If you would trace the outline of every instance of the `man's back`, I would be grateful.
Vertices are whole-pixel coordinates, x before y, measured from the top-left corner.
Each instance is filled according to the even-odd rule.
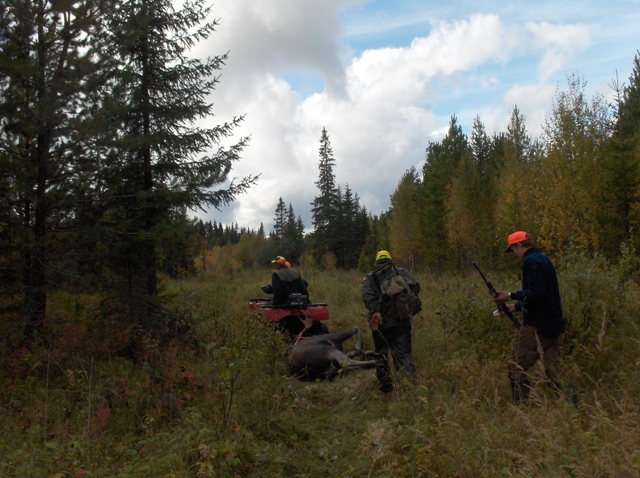
[[[292,293],[299,293],[307,298],[307,303],[309,294],[305,281],[303,281],[299,272],[293,269],[282,267],[272,273],[273,304],[276,305],[286,304],[289,298]]]

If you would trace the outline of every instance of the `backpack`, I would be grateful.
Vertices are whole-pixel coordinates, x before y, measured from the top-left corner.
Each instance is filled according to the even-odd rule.
[[[421,311],[422,309],[421,301],[418,295],[411,286],[416,284],[412,281],[408,282],[398,271],[396,267],[390,261],[377,268],[372,273],[373,279],[380,289],[381,293],[380,300],[390,304],[390,312],[401,321],[405,321]]]

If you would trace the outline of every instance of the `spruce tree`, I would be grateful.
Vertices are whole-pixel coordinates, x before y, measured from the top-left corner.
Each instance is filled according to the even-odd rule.
[[[455,114],[451,119],[448,133],[440,143],[434,142],[429,143],[426,152],[426,160],[423,170],[423,178],[420,199],[424,213],[421,217],[421,225],[424,242],[424,250],[426,263],[431,267],[440,271],[445,269],[452,259],[453,251],[448,242],[447,233],[448,229],[447,220],[447,202],[449,198],[449,186],[456,173],[459,163],[465,155],[469,154],[467,138],[463,133]]]
[[[339,212],[340,198],[333,169],[335,165],[335,161],[328,134],[324,127],[321,134],[319,153],[319,174],[318,179],[315,183],[319,190],[319,195],[315,197],[312,203],[312,221],[315,229],[312,235],[314,260],[320,265],[323,261],[324,255],[329,252],[335,254],[339,231],[336,225]]]
[[[495,159],[496,177],[497,183],[495,187],[496,197],[495,219],[496,225],[494,229],[493,250],[494,260],[505,263],[504,248],[504,239],[515,230],[538,231],[539,227],[536,214],[531,212],[531,205],[535,203],[536,189],[533,185],[534,179],[538,174],[539,161],[543,153],[543,144],[539,141],[533,141],[526,128],[526,119],[517,106],[513,107],[506,133],[495,135],[493,153]],[[507,258],[506,264],[513,264]],[[523,182],[522,178],[531,178]]]
[[[284,229],[283,244],[283,250],[286,258],[293,264],[297,264],[303,252],[304,244],[304,228],[302,220],[300,216],[296,218],[293,207],[290,203],[289,206],[286,217],[286,221]]]
[[[607,156],[604,166],[606,176],[604,194],[606,205],[600,218],[603,234],[603,250],[610,258],[620,253],[620,245],[631,240],[636,249],[640,248],[640,236],[636,232],[640,226],[640,58],[636,53],[633,69],[627,86],[614,83],[617,94],[616,101],[617,110],[614,131],[607,148]]]
[[[191,48],[209,37],[218,23],[207,19],[211,9],[201,0],[186,2],[176,11],[171,0],[134,0],[118,4],[105,26],[106,37],[102,54],[112,59],[105,90],[101,91],[102,116],[110,119],[110,129],[106,131],[102,143],[104,185],[101,189],[98,223],[114,233],[106,239],[118,248],[106,247],[111,252],[108,259],[128,289],[134,289],[149,296],[156,295],[157,248],[163,223],[171,222],[172,211],[183,208],[194,209],[217,208],[232,201],[257,179],[251,176],[228,182],[231,171],[248,141],[245,137],[227,148],[220,145],[230,137],[243,118],[237,117],[226,123],[211,127],[197,127],[196,123],[212,116],[213,109],[208,100],[218,81],[217,73],[228,59],[226,54],[202,60],[189,57]]]
[[[73,2],[56,2],[17,0],[1,4],[0,75],[0,116],[3,120],[0,136],[0,164],[4,173],[0,185],[4,203],[2,222],[8,225],[8,236],[14,251],[20,251],[22,289],[26,302],[26,323],[23,342],[30,343],[43,331],[48,292],[52,279],[49,275],[62,269],[61,265],[74,243],[65,232],[72,229],[72,221],[78,214],[73,208],[79,192],[90,180],[86,161],[90,133],[79,126],[91,111],[88,79],[96,67],[96,57],[93,48],[102,3],[89,0]]]
[[[353,268],[357,267],[360,251],[364,243],[366,232],[362,230],[361,215],[361,210],[357,194],[354,195],[350,187],[346,185],[341,201],[340,209],[339,228],[342,232],[339,237],[339,243],[337,249],[337,254],[338,265],[343,268]]]
[[[287,223],[287,209],[282,197],[280,197],[276,206],[274,220],[274,234],[276,238],[281,239],[285,236],[285,230]]]

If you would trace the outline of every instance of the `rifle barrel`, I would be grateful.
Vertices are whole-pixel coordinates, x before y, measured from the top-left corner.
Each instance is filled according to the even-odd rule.
[[[487,286],[492,297],[497,297],[498,293],[494,286],[486,278],[475,261],[472,263],[481,276],[483,280]],[[511,320],[516,327],[519,327],[520,325],[519,321],[512,315],[507,306],[504,302],[498,305],[499,310]]]

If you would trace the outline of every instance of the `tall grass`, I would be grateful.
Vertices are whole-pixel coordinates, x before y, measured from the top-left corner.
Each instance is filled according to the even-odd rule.
[[[259,286],[269,281],[269,270],[220,270],[210,267],[196,279],[164,284],[165,307],[189,321],[189,331],[170,340],[143,336],[136,361],[122,358],[116,337],[102,336],[95,297],[56,296],[51,299],[55,341],[46,349],[30,352],[2,348],[0,403],[0,476],[237,477],[379,477],[640,476],[640,362],[638,320],[640,292],[632,256],[613,266],[598,258],[571,256],[557,262],[566,315],[570,328],[561,341],[565,373],[582,398],[578,408],[554,395],[536,367],[532,372],[533,391],[530,403],[522,407],[511,403],[506,371],[509,344],[515,332],[509,320],[492,317],[493,303],[475,274],[438,277],[420,273],[424,311],[414,321],[413,345],[419,383],[412,385],[400,381],[392,394],[379,393],[374,371],[355,372],[330,382],[303,383],[289,377],[284,356],[287,344],[272,328],[248,312],[248,299],[262,295]],[[331,313],[329,327],[335,331],[365,324],[359,289],[362,273],[302,269],[314,302],[328,302]],[[520,280],[515,274],[492,275],[491,281],[505,290],[517,290]],[[370,333],[365,329],[365,346],[372,348]]]

